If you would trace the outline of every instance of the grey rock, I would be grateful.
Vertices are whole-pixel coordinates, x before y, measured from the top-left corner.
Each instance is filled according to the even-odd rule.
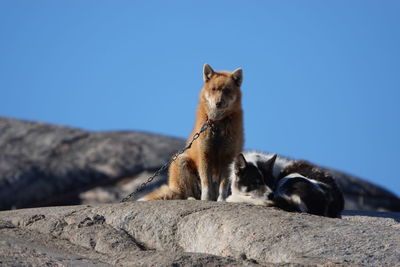
[[[92,265],[153,266],[330,266],[398,266],[400,261],[400,213],[346,211],[342,219],[335,219],[305,214],[291,213],[272,208],[233,203],[181,200],[183,201],[163,201],[131,202],[116,204],[89,205],[25,209],[0,212],[0,262],[1,266],[54,265],[88,266]]]
[[[41,206],[106,203],[118,202],[145,182],[153,172],[167,162],[173,154],[184,147],[185,142],[181,139],[146,133],[130,131],[108,132],[93,132],[67,127],[0,117],[0,210]],[[344,193],[347,209],[391,211],[400,211],[400,199],[388,190],[350,175],[331,169],[326,169],[332,173]],[[134,195],[133,200],[138,198],[167,181],[165,171],[161,176],[157,177],[141,191]]]
[[[331,173],[336,180],[339,186],[344,194],[345,200],[345,209],[351,210],[390,211],[400,211],[400,198],[393,193],[386,189],[382,187],[354,176],[332,169],[324,168]]]
[[[89,189],[102,185],[112,184],[124,178],[133,177],[147,170],[152,171],[160,166],[179,149],[185,144],[182,140],[175,138],[138,132],[91,132],[65,127],[41,123],[17,120],[0,117],[0,209],[19,208],[63,204],[77,204],[81,202],[79,194]]]

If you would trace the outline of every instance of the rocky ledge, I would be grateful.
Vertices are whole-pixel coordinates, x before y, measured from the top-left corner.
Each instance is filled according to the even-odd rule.
[[[300,266],[304,265],[319,266],[397,266],[400,261],[400,213],[346,211],[342,219],[334,219],[305,214],[291,213],[271,208],[242,204],[184,200],[180,201],[163,201],[131,202],[116,204],[86,205],[15,210],[0,212],[0,266],[107,266],[112,265],[135,266]]]
[[[273,208],[254,206],[243,204],[185,200],[179,201],[158,201],[99,204],[118,202],[145,181],[177,151],[184,146],[184,140],[152,134],[131,131],[109,132],[92,132],[66,127],[0,117],[0,210],[17,209],[0,212],[0,266],[224,266],[347,266],[394,266],[400,263],[400,213],[392,212],[350,211],[348,209],[400,211],[400,199],[387,190],[360,179],[332,169],[326,169],[332,173],[344,193],[347,208],[342,219],[333,219],[305,214],[291,213]],[[166,178],[165,172],[132,198],[138,197],[164,182]],[[56,205],[87,204],[72,206]],[[27,207],[37,207],[41,208],[21,209]]]

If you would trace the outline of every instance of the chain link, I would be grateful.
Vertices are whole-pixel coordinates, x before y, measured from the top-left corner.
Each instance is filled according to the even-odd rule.
[[[202,126],[199,132],[195,133],[193,136],[191,141],[184,148],[180,150],[167,162],[162,166],[152,175],[144,182],[139,186],[136,189],[136,190],[131,193],[127,196],[121,200],[121,202],[125,202],[129,200],[137,193],[143,189],[150,183],[151,183],[154,178],[158,176],[165,170],[169,167],[169,165],[173,162],[182,154],[187,150],[190,149],[195,140],[199,138],[201,134],[205,131],[210,127],[212,128],[213,126],[212,122],[208,119]]]

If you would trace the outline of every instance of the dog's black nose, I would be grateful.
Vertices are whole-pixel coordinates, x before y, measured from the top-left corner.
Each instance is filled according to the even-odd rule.
[[[273,193],[269,193],[267,197],[268,197],[268,200],[273,200],[274,196],[274,194]]]
[[[223,103],[221,102],[223,101],[220,101],[216,103],[216,106],[217,108],[221,108]]]

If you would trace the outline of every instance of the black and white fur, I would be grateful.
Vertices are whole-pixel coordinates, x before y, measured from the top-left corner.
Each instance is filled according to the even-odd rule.
[[[282,170],[278,178],[275,192],[274,193],[274,201],[278,207],[288,211],[304,212],[317,215],[335,218],[340,218],[342,210],[344,209],[344,198],[335,181],[331,175],[306,161],[297,161]]]
[[[267,160],[256,156],[252,157],[249,155],[245,156],[239,153],[231,167],[230,184],[231,182],[231,195],[225,200],[228,202],[243,202],[258,205],[273,206],[271,199],[273,195],[272,187],[273,189],[274,180],[270,180],[266,183],[265,174],[263,174],[263,170],[272,170],[276,156],[276,155]]]
[[[339,218],[344,206],[344,201],[343,196],[332,177],[324,171],[305,161],[292,161],[262,153],[252,152],[248,152],[243,155],[239,155],[234,162],[231,173],[231,186],[232,194],[227,201],[236,202],[245,202],[262,205],[275,206],[288,211],[304,212],[312,214],[336,218]],[[244,184],[253,184],[250,192],[265,191],[263,195],[245,192],[240,186]],[[260,184],[260,180],[264,180],[264,184],[257,189],[253,186]],[[246,163],[243,168],[242,157]]]

